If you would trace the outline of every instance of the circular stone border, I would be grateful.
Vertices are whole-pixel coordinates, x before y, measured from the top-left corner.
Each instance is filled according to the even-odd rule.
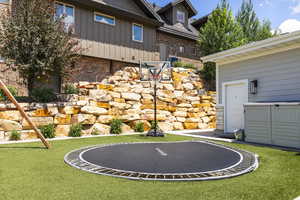
[[[181,141],[177,142],[147,142],[125,143],[106,144],[86,147],[72,151],[65,155],[64,160],[67,164],[78,169],[92,173],[96,174],[129,179],[136,180],[148,180],[171,181],[191,181],[212,180],[223,179],[242,175],[256,170],[259,166],[258,155],[252,153],[247,151],[229,147],[222,145],[206,141]],[[239,162],[232,166],[225,169],[218,170],[205,172],[193,173],[171,173],[173,174],[144,173],[114,169],[96,165],[88,162],[82,159],[81,155],[85,152],[92,149],[105,147],[110,146],[122,145],[127,144],[152,144],[175,143],[183,143],[186,142],[195,142],[204,143],[216,146],[230,150],[240,154],[241,158],[240,162]]]

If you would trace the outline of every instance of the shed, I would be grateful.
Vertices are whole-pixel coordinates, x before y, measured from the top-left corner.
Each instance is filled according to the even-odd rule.
[[[261,105],[294,106],[298,110],[300,99],[300,31],[290,33],[278,36],[265,40],[248,44],[243,46],[204,57],[202,57],[202,62],[216,62],[216,67],[217,113],[217,129],[227,132],[232,132],[237,129],[246,129],[246,138],[250,122],[244,119],[247,115],[247,109],[253,108],[258,112],[252,112],[250,116],[258,119],[265,115],[272,123],[275,118],[272,113],[265,114],[269,109]],[[300,148],[300,131],[299,127],[290,127],[296,124],[300,124],[300,112],[292,112],[294,109],[280,109],[284,111],[286,116],[295,116],[289,118],[291,121],[286,121],[287,118],[276,118],[280,122],[276,129],[281,130],[284,135],[279,137],[283,140],[287,140],[283,137],[295,137],[299,142],[292,145],[285,143],[276,142],[276,145],[287,146],[298,146]],[[254,142],[269,143],[264,141],[256,138]],[[285,123],[281,123],[280,119],[285,120]],[[261,134],[259,128],[256,134]],[[292,130],[297,132],[295,133],[288,132]],[[270,144],[275,144],[271,140]]]

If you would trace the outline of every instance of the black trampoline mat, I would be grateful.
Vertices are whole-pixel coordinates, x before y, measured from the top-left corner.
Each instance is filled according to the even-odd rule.
[[[91,148],[81,153],[80,158],[84,161],[99,166],[112,169],[126,171],[144,173],[156,173],[160,174],[185,173],[195,173],[216,171],[232,167],[242,161],[242,155],[236,151],[222,146],[204,142],[175,142],[173,143],[143,143],[121,144],[111,145]]]

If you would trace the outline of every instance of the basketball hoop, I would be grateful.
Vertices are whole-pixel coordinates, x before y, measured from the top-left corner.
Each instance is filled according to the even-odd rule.
[[[163,137],[164,135],[163,131],[158,130],[157,123],[157,83],[161,81],[171,81],[172,73],[172,69],[171,64],[170,62],[160,61],[151,61],[149,62],[140,62],[140,73],[141,81],[153,81],[154,83],[154,124],[155,122],[154,128],[147,133],[147,136],[159,137],[157,136]]]

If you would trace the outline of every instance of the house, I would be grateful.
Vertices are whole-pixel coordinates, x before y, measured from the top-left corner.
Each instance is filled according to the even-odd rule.
[[[187,63],[191,63],[198,67],[201,66],[200,58],[201,52],[197,42],[198,32],[204,21],[192,19],[196,16],[197,12],[189,0],[173,0],[164,7],[160,7],[151,4],[145,0],[59,0],[54,2],[56,11],[56,18],[65,15],[65,23],[68,28],[72,28],[74,36],[78,38],[83,49],[83,55],[78,63],[70,73],[71,76],[70,81],[100,81],[107,75],[127,65],[137,65],[141,61],[148,61],[169,60],[170,58],[177,59]],[[12,0],[13,5],[18,0]]]
[[[245,129],[246,141],[300,148],[300,103],[300,63],[300,31],[278,36],[262,41],[257,42],[211,55],[202,58],[203,62],[215,62],[217,65],[216,71],[217,104],[217,125],[218,129],[228,132],[232,132],[237,129]]]

